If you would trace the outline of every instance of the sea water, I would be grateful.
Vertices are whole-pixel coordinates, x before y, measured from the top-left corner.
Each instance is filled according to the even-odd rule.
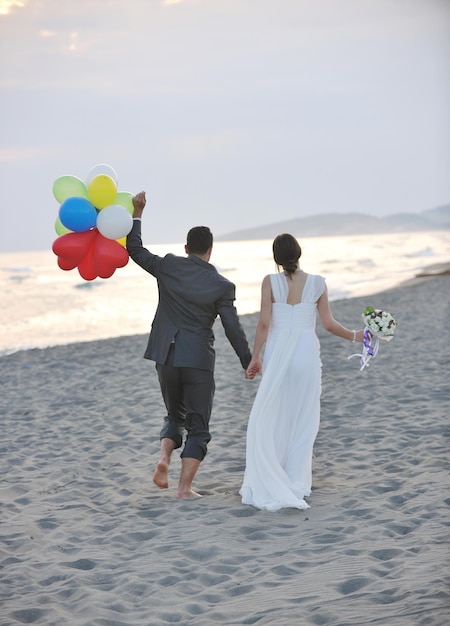
[[[85,282],[76,271],[62,271],[57,265],[55,255],[49,250],[34,252],[0,253],[0,356],[22,349],[36,348],[129,335],[148,333],[156,307],[158,294],[156,280],[130,260],[126,267],[117,270],[111,278]],[[449,262],[450,231],[329,237],[309,237],[301,240],[302,250],[301,266],[306,272],[320,274],[326,278],[331,301],[338,299],[369,295],[391,288],[413,277],[427,266]],[[261,281],[265,275],[276,271],[271,249],[272,239],[215,243],[211,261],[221,273],[235,283],[237,296],[235,304],[240,315],[259,311]],[[184,243],[165,245],[148,245],[152,252],[162,255],[170,252],[184,256]],[[367,303],[382,308],[384,303],[373,297]],[[355,319],[361,314],[355,311]]]

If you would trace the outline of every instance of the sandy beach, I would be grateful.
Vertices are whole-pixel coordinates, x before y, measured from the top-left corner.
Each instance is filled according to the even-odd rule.
[[[382,343],[378,357],[361,373],[356,359],[347,360],[355,346],[323,332],[318,321],[323,367],[321,428],[315,447],[311,509],[267,513],[242,505],[238,493],[244,472],[246,423],[258,383],[244,380],[240,364],[216,323],[216,394],[211,424],[213,439],[193,487],[205,496],[199,501],[179,501],[174,497],[180,458],[174,456],[170,490],[160,491],[150,481],[159,449],[159,432],[164,411],[153,363],[142,359],[147,337],[142,335],[19,352],[0,358],[1,474],[0,625],[39,624],[50,626],[111,626],[312,625],[446,626],[450,621],[448,422],[450,413],[448,353],[450,305],[450,275],[425,277],[376,296],[333,302],[334,316],[351,328],[362,326],[361,312],[368,304],[394,312],[399,326],[393,342]],[[257,315],[250,315],[241,318],[252,344]]]

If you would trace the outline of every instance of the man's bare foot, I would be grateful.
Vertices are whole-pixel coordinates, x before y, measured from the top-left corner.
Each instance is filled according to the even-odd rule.
[[[202,495],[196,492],[191,489],[192,490],[190,490],[186,492],[178,492],[176,497],[179,499],[195,499],[202,498]]]
[[[153,481],[155,485],[161,489],[166,489],[169,487],[168,478],[168,472],[169,464],[165,461],[161,459],[158,463],[155,471],[153,477]]]

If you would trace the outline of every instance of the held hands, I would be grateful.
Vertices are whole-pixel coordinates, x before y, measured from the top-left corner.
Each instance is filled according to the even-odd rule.
[[[262,363],[260,359],[256,357],[253,357],[248,367],[245,371],[245,379],[252,380],[256,377],[256,375],[261,373],[262,371]]]
[[[134,209],[133,216],[134,218],[138,218],[142,217],[142,214],[146,204],[146,199],[144,190],[135,196],[133,197],[132,201]]]

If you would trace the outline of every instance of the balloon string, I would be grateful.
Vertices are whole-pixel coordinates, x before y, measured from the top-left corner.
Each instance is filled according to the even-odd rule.
[[[360,371],[369,366],[369,361],[377,355],[379,347],[379,338],[371,333],[367,327],[366,327],[364,331],[363,348],[362,353],[357,353],[349,356],[348,359],[359,357],[361,366]]]

